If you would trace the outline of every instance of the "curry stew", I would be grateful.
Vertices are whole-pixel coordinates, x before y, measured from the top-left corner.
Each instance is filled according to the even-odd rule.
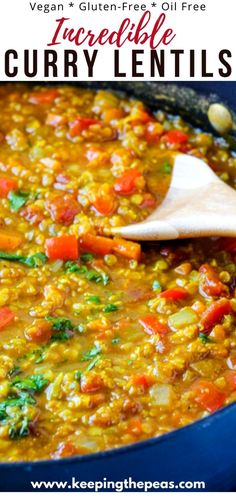
[[[193,128],[181,119],[158,110],[152,113],[140,102],[105,91],[91,91],[70,86],[46,87],[9,84],[0,87],[0,461],[12,461],[57,458],[115,448],[162,434],[193,422],[236,400],[236,239],[210,239],[141,245],[110,236],[110,228],[144,219],[163,198],[169,186],[174,155],[179,151],[204,159],[224,181],[234,186],[236,182],[236,158],[225,141]]]

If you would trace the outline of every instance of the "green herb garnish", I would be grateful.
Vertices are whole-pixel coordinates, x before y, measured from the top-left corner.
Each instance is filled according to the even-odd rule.
[[[28,257],[15,254],[6,253],[1,251],[0,252],[0,259],[16,262],[18,262],[29,267],[30,268],[35,268],[41,266],[46,263],[47,259],[46,255],[42,253],[37,253],[32,255]]]
[[[206,334],[202,333],[199,334],[199,339],[201,340],[203,344],[210,343],[212,342]]]
[[[92,370],[97,363],[98,363],[101,358],[101,357],[99,354],[97,357],[92,360],[88,366],[87,365],[86,371],[88,371]]]
[[[118,307],[114,304],[109,304],[105,306],[103,310],[106,314],[107,313],[113,312],[118,310]]]
[[[28,417],[26,416],[24,416],[22,420],[21,420],[15,425],[11,425],[9,429],[9,437],[12,439],[17,439],[22,438],[28,436],[30,432],[29,428],[29,424],[30,422]]]
[[[17,211],[26,204],[27,201],[30,195],[30,194],[25,192],[19,191],[11,191],[8,196],[8,198],[10,202],[10,207],[13,211]]]
[[[60,331],[56,332],[56,333],[52,335],[51,340],[52,341],[67,341],[70,337],[69,333],[65,331],[63,333],[63,331],[61,332]]]
[[[75,373],[75,377],[76,381],[80,381],[82,376],[82,372],[80,371],[76,371]]]
[[[23,378],[23,379],[18,377],[11,383],[11,387],[13,387],[20,390],[27,391],[34,393],[40,392],[41,391],[48,385],[49,381],[41,374],[36,374],[38,375],[34,375]]]
[[[115,337],[117,338],[113,338],[111,342],[113,345],[117,345],[120,341],[120,337]]]
[[[159,281],[158,280],[154,280],[152,285],[152,289],[155,291],[161,292],[162,291],[162,287]]]
[[[9,369],[8,376],[11,378],[16,376],[22,372],[21,368],[19,367],[21,366],[14,366],[10,371]]]
[[[162,172],[166,174],[171,174],[172,170],[172,169],[171,165],[167,162],[166,162],[162,165],[161,169],[161,173]]]
[[[87,352],[82,356],[81,361],[87,361],[94,358],[95,357],[99,354],[101,353],[101,348],[98,346],[94,346],[92,349]]]
[[[53,324],[52,325],[53,330],[60,331],[64,331],[68,330],[73,331],[74,327],[74,326],[71,321],[71,320],[64,317],[56,317],[46,316],[45,319]]]
[[[26,392],[21,392],[18,397],[12,396],[8,397],[5,401],[0,402],[0,413],[4,411],[9,407],[17,407],[21,408],[28,404],[35,405],[36,401],[33,397]]]
[[[80,266],[79,266],[78,262],[74,261],[67,261],[65,264],[65,269],[67,273],[76,273],[84,275],[86,279],[90,281],[94,281],[96,283],[103,283],[101,284],[106,285],[108,284],[110,279],[108,275],[104,272],[99,273],[93,270],[89,270],[86,265]]]
[[[87,303],[101,304],[101,301],[99,296],[93,295],[91,295],[86,298]]]
[[[94,258],[93,254],[89,253],[85,253],[81,255],[81,260],[84,262],[89,262],[93,260]]]

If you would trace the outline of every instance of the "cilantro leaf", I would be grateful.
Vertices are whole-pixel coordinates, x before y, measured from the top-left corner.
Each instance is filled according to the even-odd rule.
[[[30,268],[35,268],[40,266],[46,263],[47,259],[46,255],[40,252],[32,255],[28,257],[20,255],[7,253],[0,251],[0,259],[5,260],[16,262],[18,262],[27,266]]]
[[[105,306],[103,310],[106,314],[107,313],[113,312],[118,310],[118,306],[117,306],[114,304],[109,304]]]
[[[81,255],[81,260],[84,262],[88,262],[93,260],[94,258],[93,254],[89,253],[85,253]]]
[[[8,376],[11,377],[9,378],[14,377],[21,373],[22,371],[20,367],[21,366],[14,366],[13,368],[8,371]]]
[[[24,416],[22,420],[21,420],[15,425],[11,425],[9,429],[9,437],[12,439],[17,439],[22,438],[28,436],[30,432],[29,427],[29,418],[26,416]]]
[[[209,339],[209,338],[206,334],[202,333],[199,334],[199,339],[201,340],[203,344],[210,343],[211,343],[211,339]]]
[[[152,285],[152,289],[155,291],[161,292],[162,291],[162,287],[159,281],[158,280],[154,280]]]
[[[17,212],[19,209],[25,205],[30,195],[29,193],[20,191],[11,191],[8,196],[8,198],[10,202],[10,207],[13,211]]]
[[[89,270],[86,265],[80,266],[79,266],[78,262],[74,261],[67,261],[65,264],[65,268],[66,272],[71,273],[78,273],[84,275],[86,279],[90,281],[94,281],[96,283],[101,283],[106,286],[109,282],[110,278],[105,272],[98,273],[97,271],[93,270]]]
[[[95,346],[90,350],[88,351],[82,356],[81,361],[87,361],[92,359],[97,356],[97,355],[101,353],[101,349],[100,346]]]
[[[172,169],[171,165],[167,162],[166,162],[162,165],[161,169],[161,173],[162,172],[166,174],[171,174],[172,170]]]
[[[56,333],[52,335],[51,340],[52,341],[67,341],[70,337],[69,333],[65,331],[60,332],[59,330],[57,333],[56,331]]]
[[[14,380],[11,384],[11,386],[20,390],[23,390],[31,392],[39,392],[43,390],[45,386],[47,386],[49,382],[42,374],[36,374],[38,375],[34,375],[26,377],[22,379],[19,377]]]
[[[46,316],[45,318],[46,320],[51,322],[53,330],[60,331],[64,331],[71,330],[71,332],[74,328],[74,326],[70,319],[63,317],[56,317]]]

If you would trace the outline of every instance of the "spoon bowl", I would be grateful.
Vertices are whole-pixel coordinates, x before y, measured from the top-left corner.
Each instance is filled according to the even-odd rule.
[[[113,229],[111,234],[135,240],[167,240],[211,236],[219,236],[236,237],[236,191],[221,180],[204,161],[190,155],[178,154],[175,159],[170,186],[168,191],[163,201],[145,221],[139,223]]]

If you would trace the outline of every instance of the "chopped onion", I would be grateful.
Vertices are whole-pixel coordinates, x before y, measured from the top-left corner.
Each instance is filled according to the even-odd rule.
[[[62,266],[63,265],[63,261],[58,259],[59,260],[54,261],[52,265],[50,266],[50,270],[53,272],[57,272]]]
[[[170,327],[174,330],[182,329],[183,328],[189,325],[191,325],[198,322],[198,317],[196,313],[190,307],[186,307],[184,308],[183,308],[178,312],[170,316],[168,322]]]
[[[152,401],[152,405],[161,406],[170,406],[172,399],[173,395],[173,391],[171,385],[167,384],[157,384],[152,386],[150,390],[150,394]]]

